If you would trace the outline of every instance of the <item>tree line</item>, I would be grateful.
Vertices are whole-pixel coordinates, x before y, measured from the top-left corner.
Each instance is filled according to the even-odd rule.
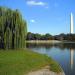
[[[29,32],[28,31],[26,40],[58,40],[62,41],[66,40],[67,41],[75,41],[75,34],[66,34],[62,33],[58,35],[54,35],[54,36],[48,33],[47,33],[43,35],[44,34],[34,33]]]
[[[61,33],[63,34],[55,35],[54,38],[56,40],[62,40],[71,41],[75,41],[75,34],[67,34]]]
[[[44,34],[34,33],[29,32],[28,31],[26,40],[53,40],[53,36],[48,33]]]
[[[22,16],[18,10],[16,9],[17,10],[12,10],[8,8],[2,7],[0,7],[0,48],[8,49],[11,48],[21,48],[25,47],[25,42],[27,31],[27,25],[26,21],[22,18]]]

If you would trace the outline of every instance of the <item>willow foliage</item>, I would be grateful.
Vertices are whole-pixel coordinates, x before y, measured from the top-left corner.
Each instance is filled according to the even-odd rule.
[[[27,31],[27,25],[26,21],[22,18],[22,16],[18,10],[13,10],[6,8],[0,7],[0,47],[3,48],[7,49],[12,48],[24,48],[25,46],[25,42]]]

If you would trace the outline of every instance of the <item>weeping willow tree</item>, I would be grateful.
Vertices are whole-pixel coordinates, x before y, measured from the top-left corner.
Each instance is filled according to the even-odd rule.
[[[25,41],[27,33],[27,25],[26,21],[22,18],[22,16],[18,10],[13,10],[6,8],[0,7],[0,47],[5,49],[14,48],[24,48],[25,46],[25,42],[27,41]]]

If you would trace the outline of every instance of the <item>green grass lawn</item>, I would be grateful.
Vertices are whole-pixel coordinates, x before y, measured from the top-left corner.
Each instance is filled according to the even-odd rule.
[[[52,66],[51,67],[50,69],[55,72],[60,72],[61,70],[60,66],[56,63],[54,62],[56,61],[54,61],[50,58],[45,55],[42,55],[31,51],[27,49],[23,50],[0,50],[0,75],[24,75],[29,72],[33,70],[36,70],[48,65]]]

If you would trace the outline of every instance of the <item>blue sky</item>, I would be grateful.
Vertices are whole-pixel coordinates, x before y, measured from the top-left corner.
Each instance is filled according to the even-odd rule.
[[[44,33],[49,33],[53,35],[59,34],[62,33],[69,33],[70,31],[70,13],[72,12],[75,18],[75,0],[0,0],[0,6],[8,7],[12,9],[19,9],[22,14],[23,18],[27,20],[27,25],[29,33],[30,32],[37,33],[46,34]],[[74,19],[74,23],[75,25],[75,21]]]

